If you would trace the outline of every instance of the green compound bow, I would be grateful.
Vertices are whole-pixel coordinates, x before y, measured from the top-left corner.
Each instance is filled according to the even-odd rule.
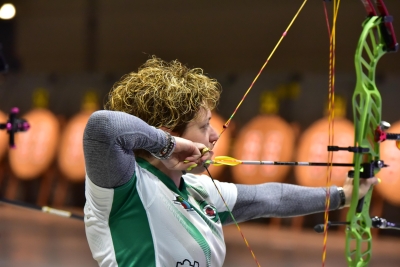
[[[362,31],[355,54],[355,64],[357,80],[352,102],[355,130],[354,147],[328,147],[328,151],[347,150],[354,153],[353,161],[355,170],[348,173],[354,180],[351,204],[347,214],[346,223],[328,223],[332,225],[346,224],[346,258],[348,266],[355,267],[368,266],[372,252],[372,244],[371,227],[399,229],[400,224],[389,223],[385,219],[376,217],[371,219],[369,211],[373,188],[359,201],[359,186],[360,178],[372,178],[385,165],[380,158],[380,150],[379,143],[387,139],[398,140],[399,135],[383,133],[387,128],[387,124],[381,121],[382,99],[375,83],[375,74],[377,63],[382,56],[389,52],[396,52],[398,48],[392,23],[392,18],[389,14],[382,0],[376,0],[375,3],[379,14],[378,16],[374,6],[370,0],[361,0],[369,15],[364,22]]]
[[[372,240],[370,228],[372,227],[372,221],[369,214],[370,204],[372,193],[372,187],[364,198],[358,201],[359,183],[359,178],[371,178],[381,169],[383,163],[380,159],[380,150],[379,143],[375,138],[375,133],[381,122],[382,101],[380,93],[375,83],[375,72],[378,61],[382,56],[388,52],[395,52],[398,48],[395,37],[392,24],[392,18],[388,13],[384,5],[382,0],[375,1],[381,16],[377,16],[373,4],[368,0],[363,1],[368,13],[368,17],[363,24],[363,29],[358,44],[355,56],[355,65],[357,78],[357,82],[352,101],[353,105],[353,116],[355,127],[355,141],[354,146],[360,148],[354,154],[353,161],[355,165],[354,170],[351,174],[354,179],[354,184],[351,204],[347,214],[347,221],[350,224],[346,228],[346,258],[349,266],[356,267],[367,266],[371,258],[372,248]]]

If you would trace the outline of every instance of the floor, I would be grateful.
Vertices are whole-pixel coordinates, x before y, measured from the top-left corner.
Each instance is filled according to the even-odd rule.
[[[91,256],[85,237],[83,223],[77,220],[64,218],[6,204],[0,202],[0,267],[26,267],[70,267],[86,267],[97,266]],[[261,266],[285,267],[294,266],[298,267],[307,266],[321,266],[323,236],[310,231],[291,231],[286,228],[275,228],[259,223],[241,224],[242,230],[254,251]],[[224,267],[258,266],[251,256],[235,226],[229,226],[224,228],[227,247],[227,255]],[[400,266],[400,238],[379,237],[373,240],[373,256],[369,266],[378,267]],[[340,232],[333,232],[328,237],[328,247],[327,258],[325,266],[330,267],[340,267],[347,266],[344,257],[344,235]]]

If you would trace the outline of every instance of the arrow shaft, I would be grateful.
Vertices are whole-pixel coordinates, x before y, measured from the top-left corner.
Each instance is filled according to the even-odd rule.
[[[282,165],[301,166],[329,166],[346,167],[350,167],[355,165],[351,163],[337,163],[317,162],[291,162],[271,161],[242,161],[242,164],[249,164],[268,165]]]
[[[337,163],[317,162],[293,162],[273,161],[258,161],[246,160],[242,160],[241,159],[240,164],[249,165],[279,165],[300,166],[325,166],[346,167],[351,167],[355,165],[351,163]],[[226,161],[220,160],[222,161],[212,161],[212,163],[221,163],[228,162],[230,161]]]
[[[84,217],[80,215],[72,213],[68,211],[56,209],[46,206],[40,206],[28,203],[21,202],[19,201],[11,200],[4,198],[0,198],[0,202],[2,202],[16,206],[33,210],[41,211],[45,213],[48,213],[63,217],[76,219],[79,220],[83,221]]]

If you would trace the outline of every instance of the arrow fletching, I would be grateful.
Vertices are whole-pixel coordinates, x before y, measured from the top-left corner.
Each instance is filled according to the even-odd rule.
[[[225,156],[216,156],[214,159],[209,162],[211,164],[215,166],[223,166],[221,165],[235,166],[243,163],[239,160],[231,157]]]

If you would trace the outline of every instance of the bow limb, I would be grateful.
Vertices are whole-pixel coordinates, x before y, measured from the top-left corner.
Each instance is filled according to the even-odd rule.
[[[391,18],[387,13],[382,0],[378,0],[377,4],[380,15],[372,15],[374,8],[369,0],[361,0],[366,8],[369,15],[363,24],[363,28],[356,51],[355,58],[355,64],[357,80],[356,87],[353,96],[353,111],[355,130],[355,136],[354,143],[355,147],[367,148],[369,152],[359,153],[354,153],[354,173],[352,173],[354,180],[354,184],[351,203],[347,215],[347,221],[349,224],[346,230],[346,258],[349,266],[356,267],[367,266],[371,258],[372,251],[371,222],[369,211],[373,188],[372,187],[361,201],[359,201],[359,192],[360,178],[372,178],[380,169],[380,151],[379,144],[374,141],[374,131],[381,121],[382,103],[381,95],[375,83],[375,72],[378,61],[385,54],[394,50],[397,45],[391,22]]]

